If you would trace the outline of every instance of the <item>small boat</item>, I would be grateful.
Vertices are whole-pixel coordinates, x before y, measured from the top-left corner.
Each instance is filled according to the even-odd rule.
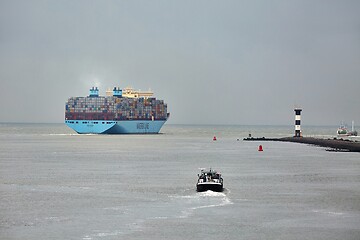
[[[352,130],[350,131],[349,132],[345,124],[342,123],[338,129],[337,131],[337,135],[340,136],[357,136],[357,134],[358,134],[356,130],[354,130],[354,121],[352,121]]]
[[[357,136],[358,134],[356,130],[354,128],[354,121],[352,121],[352,130],[348,133],[350,137],[351,136]]]
[[[342,136],[347,136],[348,132],[347,127],[342,123],[339,127],[337,131],[337,135]]]
[[[214,171],[210,168],[210,170],[201,169],[201,173],[199,174],[198,175],[198,180],[196,186],[197,192],[201,192],[209,190],[217,192],[222,192],[223,190],[223,179],[220,172]]]

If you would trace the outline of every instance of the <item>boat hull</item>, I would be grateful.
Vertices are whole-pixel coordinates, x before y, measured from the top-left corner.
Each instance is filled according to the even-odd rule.
[[[222,184],[208,183],[204,183],[200,184],[197,184],[197,192],[202,192],[210,190],[213,191],[218,192],[222,192],[223,190],[223,186]]]
[[[124,120],[120,121],[98,120],[66,120],[65,123],[68,127],[72,128],[75,131],[80,134],[157,134],[166,121],[167,120]]]

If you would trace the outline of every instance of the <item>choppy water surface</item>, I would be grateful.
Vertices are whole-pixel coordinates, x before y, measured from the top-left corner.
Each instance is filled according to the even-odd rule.
[[[360,155],[356,153],[346,153],[328,152],[321,148],[293,143],[267,142],[245,142],[240,139],[251,133],[255,137],[268,136],[275,137],[292,135],[293,127],[219,126],[193,126],[165,125],[160,135],[77,135],[62,124],[0,124],[0,239],[196,239],[360,239]],[[211,192],[196,193],[195,186],[198,168],[211,167],[222,172],[224,179],[225,191],[221,193]],[[308,134],[313,136],[332,137],[333,128],[308,128]],[[264,152],[257,152],[258,144],[263,144]],[[218,140],[212,141],[214,134]]]

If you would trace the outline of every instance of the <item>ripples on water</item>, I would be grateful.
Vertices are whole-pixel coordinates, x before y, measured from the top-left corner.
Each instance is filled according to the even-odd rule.
[[[264,152],[257,152],[258,143],[240,141],[250,133],[255,137],[279,137],[293,135],[293,126],[207,126],[165,125],[159,135],[77,135],[63,124],[0,124],[0,239],[160,239],[202,239],[297,239],[301,238],[318,239],[358,239],[360,216],[359,155],[355,153],[330,153],[321,148],[298,144],[270,142],[263,143]],[[223,173],[225,191],[220,193],[210,191],[198,193],[195,187],[198,172],[201,167],[217,169]],[[334,137],[337,127],[309,127],[303,126],[304,135]],[[218,140],[212,141],[214,134]]]

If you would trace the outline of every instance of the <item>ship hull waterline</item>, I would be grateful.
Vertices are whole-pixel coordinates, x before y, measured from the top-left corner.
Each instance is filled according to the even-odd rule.
[[[122,120],[118,121],[100,120],[66,120],[65,123],[68,127],[72,128],[75,131],[80,134],[157,134],[160,130],[166,121],[167,120]]]

